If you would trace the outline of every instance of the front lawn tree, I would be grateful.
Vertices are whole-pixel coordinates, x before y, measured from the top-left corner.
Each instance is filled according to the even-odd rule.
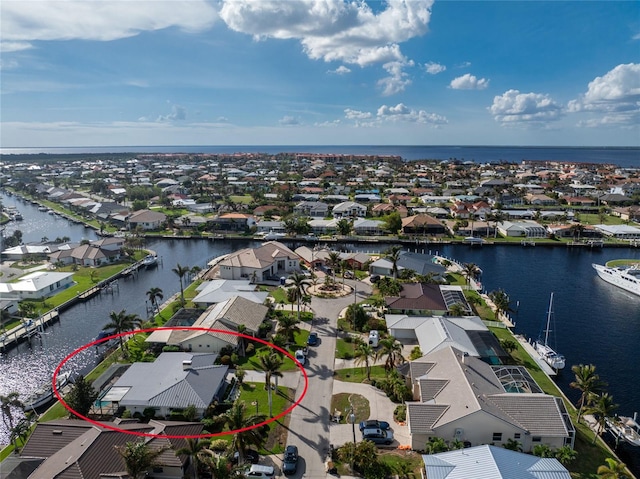
[[[75,380],[71,389],[65,400],[71,409],[82,416],[87,416],[98,396],[98,392],[93,387],[91,383],[84,378],[84,376],[78,376]],[[71,417],[75,417],[75,415],[70,415]]]

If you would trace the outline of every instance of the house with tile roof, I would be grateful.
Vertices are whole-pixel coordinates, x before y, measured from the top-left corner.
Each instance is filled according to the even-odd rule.
[[[223,260],[219,262],[219,274],[221,279],[250,279],[258,283],[262,281],[277,280],[282,276],[287,276],[300,269],[299,264],[300,260],[299,256],[283,244],[275,241],[269,241],[256,248],[246,248],[230,254]]]
[[[543,458],[491,445],[484,445],[422,456],[427,479],[536,479],[571,479],[571,474],[556,458]]]
[[[129,229],[133,230],[139,227],[145,230],[156,230],[161,228],[167,217],[164,213],[148,210],[140,210],[132,213],[126,218],[126,222],[128,225]]]
[[[407,421],[413,449],[423,450],[429,438],[439,437],[447,441],[459,440],[470,446],[488,444],[501,446],[511,439],[519,442],[526,453],[538,444],[545,444],[555,449],[567,445],[573,447],[575,436],[575,430],[561,398],[544,394],[523,366],[492,366],[449,345],[420,358],[421,368],[410,367],[411,376],[407,377],[415,399],[407,404]]]
[[[216,400],[221,400],[226,388],[226,378],[229,366],[213,364],[219,355],[212,353],[166,352],[159,355],[154,362],[138,362],[131,365],[106,393],[102,400],[111,402],[119,407],[124,407],[132,413],[143,413],[146,408],[153,408],[158,416],[168,416],[174,411],[180,411],[189,406],[195,406],[198,417],[202,417],[211,403]]]
[[[202,434],[203,423],[194,423],[152,420],[147,423],[140,423],[136,420],[107,423],[103,427],[74,419],[60,419],[38,423],[20,453],[19,464],[13,470],[20,471],[14,477],[8,472],[8,477],[35,479],[50,478],[79,479],[128,478],[123,460],[116,449],[137,438],[131,434],[151,434],[155,436],[143,438],[150,449],[162,449],[157,465],[148,471],[149,476],[166,479],[181,479],[188,469],[189,457],[185,455],[176,456],[175,451],[187,446],[186,439],[176,437]],[[111,428],[116,428],[122,431],[116,431]]]

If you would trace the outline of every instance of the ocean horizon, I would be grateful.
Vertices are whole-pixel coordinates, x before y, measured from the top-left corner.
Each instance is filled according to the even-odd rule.
[[[592,147],[570,146],[538,146],[430,145],[189,145],[163,146],[144,145],[140,146],[104,146],[100,147],[0,148],[0,159],[6,156],[31,155],[133,154],[153,153],[164,154],[178,153],[199,154],[262,153],[266,154],[293,153],[398,156],[407,161],[420,160],[455,160],[481,163],[492,162],[553,161],[613,164],[624,167],[640,167],[640,147],[626,147],[608,146]]]

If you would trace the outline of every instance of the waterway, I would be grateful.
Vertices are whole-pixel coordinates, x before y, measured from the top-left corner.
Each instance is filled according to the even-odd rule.
[[[595,364],[600,375],[608,384],[607,389],[613,396],[620,414],[632,415],[634,411],[640,412],[640,384],[638,380],[638,353],[640,342],[640,298],[601,281],[590,265],[618,258],[640,259],[640,249],[576,249],[561,247],[547,247],[440,245],[421,245],[419,251],[447,256],[462,262],[474,262],[483,270],[481,281],[486,292],[501,288],[509,294],[514,311],[515,332],[534,338],[538,336],[546,319],[550,293],[554,293],[554,322],[552,326],[551,342],[567,359],[567,367],[556,379],[559,386],[573,402],[579,394],[568,385],[574,379],[569,366],[576,364]],[[250,242],[198,240],[150,240],[145,247],[158,252],[161,262],[157,269],[142,270],[131,279],[121,280],[114,294],[103,294],[62,313],[60,322],[49,328],[41,340],[34,340],[31,345],[26,343],[0,357],[0,395],[16,390],[26,395],[48,379],[52,367],[73,350],[95,338],[109,320],[109,312],[123,310],[146,317],[146,291],[153,287],[160,287],[166,299],[180,290],[179,278],[171,271],[177,264],[203,267],[212,258],[256,243]],[[31,205],[20,203],[12,197],[1,196],[5,205],[16,205],[25,217],[24,221],[14,225],[23,231],[24,241],[38,241],[43,237],[69,236],[72,240],[93,239],[94,232],[39,211]],[[95,365],[96,355],[89,352],[70,365],[76,372],[85,372]],[[640,466],[640,454],[627,455],[623,450],[621,456],[638,470]],[[6,431],[0,429],[0,443],[7,442]],[[372,247],[345,245],[351,249],[366,250]],[[382,251],[390,245],[379,245],[375,250]]]

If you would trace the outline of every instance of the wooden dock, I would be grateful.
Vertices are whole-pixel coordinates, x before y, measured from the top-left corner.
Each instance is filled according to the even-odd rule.
[[[32,337],[37,336],[47,327],[59,320],[58,310],[53,310],[46,313],[38,318],[26,321],[14,328],[1,335],[0,336],[0,351],[5,351],[10,349],[25,341],[30,340]]]

